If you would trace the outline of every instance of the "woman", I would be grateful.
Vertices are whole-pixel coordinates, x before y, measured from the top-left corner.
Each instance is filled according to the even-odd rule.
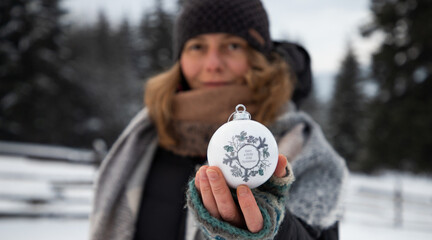
[[[151,79],[146,86],[146,108],[137,115],[115,143],[101,166],[96,186],[93,212],[91,218],[91,239],[327,239],[338,239],[337,224],[341,208],[341,192],[347,173],[345,163],[326,142],[318,125],[305,114],[297,111],[292,100],[301,95],[297,92],[302,86],[292,68],[296,63],[283,49],[288,50],[292,45],[275,45],[270,38],[267,15],[260,0],[188,0],[175,23],[175,50],[176,62],[171,69]],[[278,141],[280,155],[274,176],[266,183],[257,189],[240,186],[233,192],[227,187],[224,177],[218,168],[205,165],[208,141],[216,129],[224,123],[239,103],[245,104],[254,119],[268,126]]]

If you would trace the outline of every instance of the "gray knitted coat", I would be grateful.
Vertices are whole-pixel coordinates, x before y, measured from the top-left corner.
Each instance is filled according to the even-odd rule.
[[[332,225],[340,218],[342,211],[342,195],[348,172],[344,160],[338,156],[325,139],[319,126],[305,113],[294,111],[290,111],[282,115],[270,129],[275,134],[278,144],[280,153],[292,158],[292,167],[296,180],[291,186],[286,204],[289,210],[296,216],[312,226],[324,229]],[[143,109],[131,122],[115,143],[101,165],[97,179],[93,207],[90,222],[90,240],[129,240],[133,238],[135,230],[135,222],[137,218],[145,180],[157,146],[157,134],[154,126],[149,119],[147,110]],[[192,214],[188,214],[186,234],[186,239],[195,239],[200,223],[194,222]],[[292,146],[301,146],[300,151]]]

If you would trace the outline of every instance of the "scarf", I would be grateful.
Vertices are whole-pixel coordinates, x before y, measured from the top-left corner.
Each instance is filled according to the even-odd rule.
[[[178,93],[174,98],[173,105],[173,120],[171,128],[173,129],[175,138],[179,140],[176,146],[171,146],[163,145],[164,148],[183,156],[206,156],[208,143],[216,130],[222,125],[227,122],[229,116],[235,111],[235,107],[239,104],[245,105],[249,113],[253,116],[259,106],[252,101],[252,92],[246,85],[232,85],[222,87],[193,90]]]
[[[130,123],[113,146],[100,167],[98,176],[96,180],[94,202],[90,222],[90,240],[128,240],[133,238],[136,216],[139,206],[140,198],[153,157],[157,147],[157,133],[145,108]],[[343,159],[338,156],[326,141],[319,126],[305,114],[294,111],[290,108],[288,112],[279,117],[270,129],[276,137],[287,134],[299,124],[305,124],[303,150],[297,156],[292,165],[294,174],[297,179],[291,187],[287,204],[292,213],[310,225],[325,229],[331,225],[340,218],[341,209],[342,190],[348,173]],[[236,104],[243,103],[252,116],[255,110],[254,104],[247,102],[248,94],[235,91],[235,87],[230,87],[225,90],[240,93],[236,96],[226,94],[232,99],[228,102],[227,98],[222,99],[216,94],[217,90],[206,90],[208,94],[216,93],[207,98],[203,92],[193,91],[178,94],[174,106],[177,121],[194,121],[204,123],[207,119],[210,123],[217,124],[225,122],[227,117],[234,111]],[[205,102],[199,102],[199,98],[189,98],[189,93],[199,95],[209,101],[214,99],[213,111],[208,111],[213,117],[210,121],[203,112],[193,110],[193,108],[198,109],[200,105],[207,106]],[[280,153],[284,153],[291,150],[282,143],[285,137],[279,140]],[[224,110],[220,101],[226,101],[231,105]],[[182,96],[184,101],[188,101],[189,107],[180,103]],[[179,114],[183,111],[189,111],[189,114]],[[233,99],[242,96],[246,96],[243,102],[243,98]],[[220,111],[227,112],[218,116]],[[217,110],[218,106],[223,108]]]

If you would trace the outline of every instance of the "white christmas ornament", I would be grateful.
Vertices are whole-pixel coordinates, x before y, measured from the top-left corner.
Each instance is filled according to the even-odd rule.
[[[277,144],[271,132],[265,126],[258,122],[251,120],[251,116],[246,110],[244,105],[240,104],[236,106],[236,111],[229,117],[228,122],[224,124],[215,132],[210,141],[207,151],[208,162],[210,166],[216,166],[220,168],[229,186],[235,188],[240,185],[244,184],[252,188],[256,188],[268,180],[274,172],[278,161],[278,151]],[[232,121],[229,120],[233,117]]]

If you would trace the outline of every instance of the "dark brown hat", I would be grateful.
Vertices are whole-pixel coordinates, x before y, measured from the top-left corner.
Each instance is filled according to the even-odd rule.
[[[185,0],[183,6],[183,8],[178,17],[174,29],[174,58],[179,59],[183,47],[186,41],[201,34],[210,33],[229,33],[241,37],[247,41],[251,47],[262,53],[266,56],[269,56],[272,46],[269,30],[269,22],[267,14],[260,0]]]

